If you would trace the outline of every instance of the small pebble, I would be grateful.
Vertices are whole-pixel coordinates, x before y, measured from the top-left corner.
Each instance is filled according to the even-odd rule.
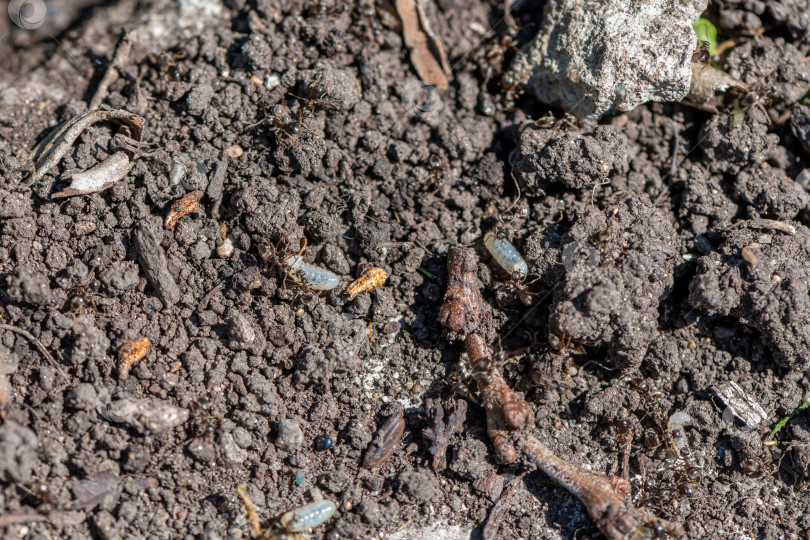
[[[279,449],[292,452],[300,448],[303,442],[303,434],[297,421],[290,419],[284,419],[278,423],[278,433],[275,444]]]
[[[234,247],[233,242],[230,237],[227,237],[217,249],[217,253],[219,257],[225,259],[229,258],[233,255],[234,251]]]
[[[303,471],[302,470],[298,470],[295,477],[295,481],[296,485],[300,486],[304,484],[305,482],[305,475]]]
[[[228,157],[232,159],[237,159],[242,156],[244,152],[241,146],[235,144],[225,149],[225,152]]]

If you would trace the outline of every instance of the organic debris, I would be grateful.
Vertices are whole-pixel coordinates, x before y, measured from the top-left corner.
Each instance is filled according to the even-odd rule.
[[[484,339],[477,331],[471,331],[464,339],[468,360],[476,380],[487,416],[487,430],[499,461],[506,464],[516,462],[521,455],[578,498],[582,502],[600,530],[608,539],[615,540],[628,538],[667,534],[676,537],[685,533],[681,525],[643,513],[626,503],[631,491],[630,483],[621,478],[579,468],[559,458],[529,432],[535,418],[528,403],[508,386]],[[476,268],[477,257],[471,248],[452,248],[448,256],[448,273],[458,283],[471,283],[468,268]],[[457,290],[449,299],[452,303],[458,294],[471,299],[476,290],[467,290],[465,295]]]
[[[442,47],[438,40],[433,36],[418,0],[395,0],[396,9],[402,22],[403,37],[406,45],[411,51],[411,60],[420,78],[424,83],[445,89],[449,84],[448,77],[450,73]]]
[[[467,403],[463,400],[457,400],[443,408],[441,401],[428,398],[426,402],[426,412],[431,425],[423,429],[423,435],[430,443],[428,450],[432,456],[432,466],[435,472],[442,472],[447,466],[447,448],[451,439],[454,435],[462,432],[467,411]],[[445,410],[447,414],[447,421],[444,420]]]
[[[362,466],[368,469],[373,469],[380,466],[388,460],[396,449],[403,436],[405,426],[405,422],[401,411],[389,417],[387,421],[381,426],[374,438],[368,447]]]
[[[145,118],[124,110],[92,109],[75,117],[52,131],[31,153],[31,160],[35,162],[36,169],[30,178],[28,183],[34,183],[38,181],[62,160],[78,138],[86,129],[97,122],[115,120],[122,122],[129,128],[130,132],[127,137],[137,142],[141,141],[145,125]],[[80,177],[81,183],[89,185],[98,185],[100,171],[120,171],[123,166],[118,156],[115,160],[115,167],[110,164],[102,164],[97,167],[102,167],[91,180],[86,177]],[[108,160],[113,160],[114,153]]]

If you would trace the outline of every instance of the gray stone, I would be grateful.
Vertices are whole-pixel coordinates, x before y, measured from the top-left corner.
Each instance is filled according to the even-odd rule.
[[[691,25],[707,7],[707,0],[651,0],[643,2],[620,0],[605,2],[598,0],[549,0],[545,8],[540,32],[524,51],[518,54],[507,75],[518,84],[525,83],[538,100],[561,108],[577,117],[594,120],[611,111],[628,111],[647,101],[681,101],[689,91],[692,71],[690,61],[697,48],[696,35]]]
[[[256,338],[256,332],[250,320],[242,314],[237,312],[232,315],[228,320],[228,328],[229,344],[230,348],[237,350],[243,350],[249,348]]]
[[[303,434],[297,421],[292,419],[284,419],[278,423],[278,433],[275,444],[279,449],[292,452],[300,448],[303,442]]]
[[[106,409],[106,413],[102,416],[113,422],[126,424],[142,434],[157,433],[168,431],[186,422],[190,411],[153,398],[134,399],[126,398],[112,402]]]
[[[220,437],[220,444],[222,451],[222,459],[227,466],[234,468],[240,466],[248,458],[248,452],[237,445],[232,434],[230,433],[223,433]]]

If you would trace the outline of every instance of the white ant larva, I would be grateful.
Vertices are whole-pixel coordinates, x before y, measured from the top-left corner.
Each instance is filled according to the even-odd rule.
[[[260,258],[268,263],[276,265],[290,278],[298,284],[305,288],[318,291],[327,291],[336,288],[339,283],[339,277],[334,273],[328,270],[305,262],[301,255],[306,247],[306,238],[302,242],[303,247],[299,253],[286,255],[283,249],[268,243],[263,242],[259,244],[258,249]]]
[[[284,531],[291,533],[303,532],[311,528],[314,528],[328,520],[334,513],[336,509],[336,505],[332,502],[327,500],[322,500],[305,505],[283,514],[279,520],[279,524]]]
[[[687,414],[683,412],[676,412],[668,419],[668,426],[672,439],[674,445],[681,451],[686,448],[688,443],[686,435],[684,431],[684,426],[692,422],[692,418]]]
[[[517,280],[522,280],[528,275],[528,265],[524,259],[514,246],[505,236],[501,231],[494,230],[485,234],[483,242],[486,248],[498,264],[513,278]]]
[[[310,289],[320,291],[326,291],[331,290],[337,287],[339,282],[339,277],[334,273],[326,269],[304,262],[303,258],[299,255],[291,255],[283,260],[283,268],[286,274],[292,279],[298,283]]]

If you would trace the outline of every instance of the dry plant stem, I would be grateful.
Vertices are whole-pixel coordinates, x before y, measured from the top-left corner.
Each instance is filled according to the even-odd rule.
[[[75,142],[81,133],[91,125],[97,122],[109,120],[119,120],[127,124],[131,130],[133,139],[138,140],[142,139],[144,124],[144,118],[124,110],[116,110],[94,109],[77,116],[51,132],[32,152],[31,158],[36,164],[36,169],[28,183],[34,183],[41,179],[49,170],[59,163]]]
[[[50,354],[44,346],[41,341],[27,331],[12,325],[0,324],[0,330],[8,330],[20,334],[36,346],[37,348],[50,364],[56,365],[56,361]]]
[[[580,468],[560,458],[528,431],[534,424],[533,411],[527,402],[508,386],[493,358],[486,339],[482,335],[482,329],[470,329],[470,323],[483,319],[486,307],[475,289],[474,269],[477,261],[473,251],[455,248],[448,255],[448,288],[439,320],[453,332],[467,331],[464,341],[469,362],[480,392],[487,418],[487,431],[492,441],[497,459],[503,463],[513,463],[522,456],[575,496],[582,502],[600,530],[609,540],[654,538],[666,535],[677,537],[684,533],[682,526],[641,512],[626,502],[631,491],[629,483],[624,479]]]
[[[520,454],[580,500],[602,533],[609,539],[641,538],[650,537],[653,531],[661,531],[673,537],[681,536],[684,532],[681,525],[648,515],[634,508],[626,502],[631,490],[629,483],[621,478],[579,468],[558,457],[527,430],[533,423],[533,413],[527,402],[509,387],[496,367],[492,365],[491,357],[483,340],[475,334],[470,334],[464,342],[474,370],[487,413],[487,429],[499,460],[508,463],[516,461]]]
[[[97,109],[107,97],[109,86],[118,79],[119,74],[118,69],[128,61],[132,50],[133,41],[138,33],[134,30],[127,33],[122,37],[103,77],[98,87],[89,104],[90,109]]]

